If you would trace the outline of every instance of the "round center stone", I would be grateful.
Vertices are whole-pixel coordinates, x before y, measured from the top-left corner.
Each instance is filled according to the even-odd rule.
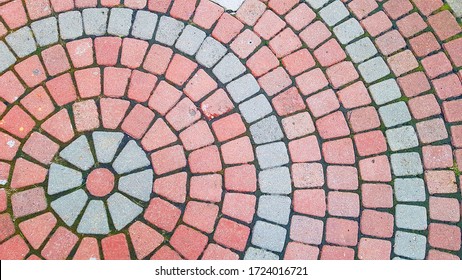
[[[115,178],[113,173],[109,170],[105,168],[99,168],[92,171],[88,176],[86,184],[88,192],[93,195],[97,197],[103,197],[109,194],[113,190]]]

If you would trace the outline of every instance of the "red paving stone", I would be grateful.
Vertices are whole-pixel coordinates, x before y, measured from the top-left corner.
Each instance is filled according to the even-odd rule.
[[[395,222],[395,206],[402,203],[424,207],[428,214],[428,232],[412,232],[413,237],[425,234],[428,240],[415,250],[426,249],[424,259],[458,259],[461,244],[460,225],[461,214],[459,169],[462,164],[462,144],[461,113],[462,77],[458,67],[462,66],[461,27],[450,6],[439,0],[342,1],[350,12],[349,18],[357,19],[378,53],[388,65],[391,74],[374,80],[395,79],[403,97],[390,96],[385,105],[406,102],[412,119],[398,125],[412,126],[417,135],[418,146],[408,150],[390,151],[391,143],[400,141],[387,132],[386,120],[400,115],[387,114],[370,94],[368,74],[379,74],[360,63],[370,58],[355,59],[347,49],[337,28],[324,20],[322,14],[307,1],[285,0],[246,0],[235,13],[210,0],[128,0],[24,1],[14,0],[0,5],[0,33],[4,36],[45,17],[56,17],[62,12],[97,7],[121,7],[150,10],[202,29],[240,59],[244,72],[235,64],[208,68],[202,64],[217,64],[222,56],[217,50],[190,57],[166,43],[157,44],[134,37],[135,27],[128,36],[83,36],[63,42],[61,38],[44,46],[34,34],[41,47],[27,55],[18,54],[19,47],[7,39],[4,54],[10,51],[16,54],[13,65],[2,57],[0,83],[0,259],[211,259],[234,260],[243,258],[250,247],[283,248],[275,254],[282,259],[342,259],[387,260],[395,256],[409,258],[412,252],[403,253],[397,231],[408,231]],[[123,144],[133,138],[151,162],[124,175],[151,169],[155,175],[145,182],[137,179],[137,190],[149,191],[149,199],[140,203],[135,196],[137,212],[126,207],[124,214],[133,216],[129,223],[116,230],[111,226],[107,234],[83,235],[78,228],[79,220],[70,226],[62,224],[52,202],[58,197],[48,195],[48,167],[67,163],[58,155],[76,136],[88,135],[95,164],[82,175],[90,199],[107,200],[117,189],[119,177],[112,174],[111,162],[100,165],[91,135],[94,130],[123,132]],[[269,235],[253,226],[266,211],[260,204],[261,186],[275,183],[274,191],[291,197],[290,222],[279,226],[288,232],[269,247],[255,237]],[[423,201],[407,201],[398,188],[399,168],[392,155],[407,152],[418,153],[421,163],[406,162],[401,169],[420,170],[420,163],[424,171],[406,175],[406,180],[417,177],[430,196]],[[249,99],[258,94],[266,95],[271,106],[257,104],[249,109],[234,101],[238,95],[247,94],[248,83],[231,88],[218,77],[235,80],[249,72],[261,86],[241,99]],[[276,116],[275,128],[263,124],[259,145],[254,139],[255,127],[244,120],[251,118],[256,122],[268,116]],[[115,215],[105,201],[106,215]],[[76,215],[82,219],[86,206]],[[114,148],[116,159],[122,148]],[[72,187],[71,193],[83,186]]]

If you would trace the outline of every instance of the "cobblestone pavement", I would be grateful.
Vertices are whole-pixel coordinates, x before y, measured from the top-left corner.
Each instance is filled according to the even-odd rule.
[[[461,178],[458,166],[462,166],[462,3],[458,0],[203,0],[0,0],[0,259],[422,259],[457,259],[461,258]]]

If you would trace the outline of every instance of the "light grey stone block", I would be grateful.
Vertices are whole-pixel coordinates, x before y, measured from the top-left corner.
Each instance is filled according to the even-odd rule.
[[[355,18],[350,18],[344,22],[334,27],[333,30],[334,33],[341,44],[347,44],[364,34],[364,30],[363,29],[359,23]]]
[[[396,200],[400,202],[422,202],[426,201],[426,196],[424,180],[419,178],[396,178],[394,182],[394,189]]]
[[[110,197],[108,198],[107,202],[109,211],[113,222],[116,229],[120,230],[133,221],[136,217],[142,213],[143,208],[139,206],[130,200],[126,197],[119,193],[115,193]]]
[[[367,83],[371,83],[376,81],[390,74],[390,70],[384,60],[380,57],[376,57],[364,62],[358,66],[358,70],[359,70],[361,75]]]
[[[377,50],[375,46],[370,39],[366,37],[361,39],[346,46],[346,50],[348,54],[354,63],[360,63],[372,57],[377,54]]]
[[[258,176],[258,181],[261,193],[276,194],[291,194],[292,190],[291,178],[289,170],[287,167],[279,167],[261,171]]]
[[[418,153],[413,152],[411,153],[406,153],[392,154],[390,158],[393,172],[395,176],[414,176],[419,175],[423,173],[423,169],[421,159]]]
[[[244,256],[244,260],[279,260],[279,259],[278,255],[262,249],[251,247],[249,247],[246,252]]]
[[[138,10],[140,11],[137,11],[132,30],[132,35],[137,38],[148,40],[152,39],[156,26],[157,26],[158,16],[154,13],[146,11]]]
[[[227,53],[227,49],[218,41],[211,37],[207,37],[202,44],[198,51],[196,55],[196,59],[198,63],[207,68],[211,68]]]
[[[80,214],[86,204],[88,200],[88,196],[83,189],[79,189],[71,193],[61,197],[51,202],[51,207],[58,215],[63,221],[66,225],[71,226],[74,224],[77,218]]]
[[[113,164],[114,170],[119,174],[124,174],[150,165],[150,162],[145,153],[137,143],[133,139],[126,144],[126,145],[121,152],[117,157]]]
[[[305,2],[307,2],[312,8],[317,9],[321,8],[322,7],[331,0],[305,0]]]
[[[239,109],[242,115],[247,123],[252,123],[258,120],[263,118],[273,112],[271,105],[263,93],[257,96],[244,102],[239,105]]]
[[[350,15],[350,13],[342,2],[338,0],[336,0],[319,11],[319,15],[324,21],[327,25],[332,26],[336,25],[338,23]]]
[[[124,36],[128,36],[132,25],[132,20],[133,10],[125,8],[113,8],[110,12],[109,21],[107,31],[109,34],[123,37]]]
[[[380,107],[379,109],[379,113],[381,117],[384,124],[387,128],[402,124],[409,122],[412,118],[408,108],[404,101],[399,101],[401,102],[394,103]]]
[[[147,202],[149,201],[153,186],[153,178],[154,178],[152,168],[144,171],[136,173],[121,177],[119,181],[118,189],[122,192],[134,198]]]
[[[427,211],[425,207],[419,206],[399,204],[396,207],[396,212],[395,216],[396,222],[396,226],[399,228],[413,230],[423,230],[427,229]]]
[[[122,141],[124,134],[120,132],[109,132],[97,131],[93,132],[92,136],[95,148],[96,156],[98,162],[103,163],[108,163],[112,162],[117,151]]]
[[[8,49],[7,45],[2,41],[0,41],[0,72],[3,72],[16,62],[16,59],[12,52]]]
[[[371,85],[369,88],[370,91],[373,99],[377,105],[382,105],[389,102],[400,98],[402,95],[398,85],[395,79],[390,79]]]
[[[246,67],[242,64],[238,57],[231,53],[226,54],[222,60],[214,67],[212,71],[218,80],[225,84],[233,80],[246,71]]]
[[[271,144],[261,145],[256,148],[256,154],[258,162],[261,168],[264,169],[275,167],[287,164],[289,162],[289,158],[287,149],[286,145],[282,142],[276,142]]]
[[[156,33],[155,40],[161,43],[171,46],[173,46],[175,43],[184,27],[184,23],[173,18],[165,16],[161,16]]]
[[[275,116],[270,116],[265,118],[250,126],[250,131],[252,138],[256,144],[262,144],[277,141],[283,139],[284,135],[280,126]]]
[[[32,30],[27,26],[26,26],[6,36],[5,39],[7,43],[12,49],[18,57],[22,58],[34,52],[37,48],[35,41],[32,34]]]
[[[404,257],[417,260],[423,260],[426,255],[426,246],[427,240],[425,236],[412,233],[403,232],[401,231],[397,231],[395,236],[394,251],[395,254]]]
[[[52,195],[57,194],[77,187],[82,185],[83,179],[82,173],[78,171],[58,164],[52,163],[50,167],[48,179],[48,183],[47,194]]]
[[[203,31],[191,25],[187,25],[178,39],[175,45],[176,48],[186,54],[193,56],[199,49],[206,37],[206,33]]]
[[[462,17],[462,2],[459,0],[448,0],[446,1],[454,12],[457,18],[458,17]]]
[[[84,135],[82,135],[61,151],[59,155],[64,159],[81,170],[88,171],[95,163],[94,158],[92,153],[90,147],[87,137]]]
[[[244,1],[245,0],[211,0],[211,1],[216,3],[225,8],[225,10],[233,12],[237,11]]]
[[[77,230],[78,233],[85,234],[102,234],[104,235],[110,232],[105,206],[103,201],[95,200],[89,201],[89,203],[79,224]]]
[[[226,87],[227,90],[234,102],[239,103],[250,97],[254,95],[260,91],[260,87],[256,79],[251,74],[247,74],[229,83]]]
[[[40,20],[31,23],[31,27],[35,38],[38,45],[42,47],[53,44],[58,42],[58,36],[59,38],[57,20],[54,16]]]
[[[287,225],[289,221],[289,217],[291,210],[291,200],[288,196],[268,195],[264,195],[259,197],[257,215],[261,218],[275,223],[283,225]]]
[[[62,13],[58,16],[60,36],[64,40],[75,39],[83,35],[83,22],[81,13],[78,11],[72,11],[68,12]]]
[[[394,129],[390,129],[386,131],[386,135],[387,141],[392,151],[396,151],[408,149],[413,148],[418,146],[419,144],[415,130],[412,126],[404,126]]]
[[[84,9],[82,12],[84,27],[85,33],[88,35],[94,35],[98,36],[106,34],[107,28],[108,16],[109,10],[106,8],[91,8],[89,9]]]
[[[287,232],[287,230],[280,226],[269,223],[262,221],[257,221],[253,229],[252,236],[252,244],[254,245],[271,251],[280,252],[284,249],[285,240]]]

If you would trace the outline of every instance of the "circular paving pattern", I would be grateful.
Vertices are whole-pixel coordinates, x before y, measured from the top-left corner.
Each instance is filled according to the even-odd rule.
[[[461,6],[458,1],[425,0],[303,0],[124,0],[33,0],[0,1],[0,259],[459,259],[461,255],[461,206],[460,169],[462,165],[462,57]]]

